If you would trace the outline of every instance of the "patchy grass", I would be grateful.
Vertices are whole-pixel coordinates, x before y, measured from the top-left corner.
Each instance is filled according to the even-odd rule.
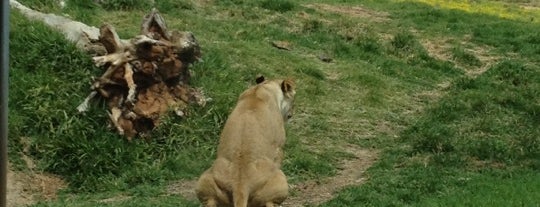
[[[420,2],[428,4],[432,6],[447,9],[464,11],[464,12],[480,14],[485,14],[507,19],[516,20],[525,22],[540,23],[540,9],[533,7],[528,7],[528,3],[533,2],[528,0],[522,1],[492,1],[482,0],[476,1],[456,0],[452,1],[434,0],[410,0],[413,1]]]
[[[538,24],[516,16],[500,17],[472,9],[485,5],[498,6],[502,4],[479,1],[466,10],[415,1],[278,1],[252,1],[234,0],[210,2],[204,1],[156,1],[155,5],[134,1],[110,1],[105,4],[71,0],[63,9],[53,1],[20,1],[40,11],[67,14],[75,19],[94,26],[107,22],[114,25],[122,38],[128,38],[138,33],[141,17],[153,6],[160,9],[170,29],[193,31],[202,47],[204,62],[194,63],[192,85],[199,87],[214,100],[201,108],[191,108],[189,116],[183,119],[167,117],[148,141],[136,140],[130,144],[107,127],[103,103],[95,102],[87,114],[77,114],[75,108],[88,92],[90,77],[102,73],[91,62],[90,57],[78,51],[58,33],[40,23],[27,20],[15,10],[11,15],[11,58],[9,113],[10,160],[20,171],[26,168],[21,153],[33,158],[41,170],[62,176],[70,185],[56,201],[40,202],[36,206],[199,206],[197,201],[167,192],[168,185],[179,180],[194,180],[214,159],[220,130],[239,93],[252,84],[255,76],[261,74],[271,77],[293,76],[297,82],[296,113],[287,128],[288,138],[285,150],[284,171],[293,186],[303,186],[343,175],[342,162],[355,158],[355,154],[342,149],[373,148],[380,157],[367,173],[358,175],[365,180],[361,186],[337,187],[336,197],[320,206],[423,206],[472,205],[529,206],[539,196],[537,190],[540,149],[539,112],[540,82],[537,39]],[[447,59],[436,58],[421,42],[435,39],[448,40]],[[489,54],[507,58],[485,65],[475,48],[490,48]],[[271,41],[289,41],[293,47],[290,52],[271,47]],[[468,76],[470,68],[486,67],[486,72]],[[333,58],[332,62],[326,64],[317,58],[321,53]],[[301,189],[291,188],[291,196],[304,195]],[[295,198],[295,205],[305,205],[309,201]],[[510,7],[509,14],[519,7]]]

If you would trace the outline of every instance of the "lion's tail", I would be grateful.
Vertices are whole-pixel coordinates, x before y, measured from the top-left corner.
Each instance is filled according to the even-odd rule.
[[[248,191],[246,186],[239,184],[235,187],[237,188],[233,190],[233,197],[234,207],[247,207],[248,205],[248,200],[249,196]]]

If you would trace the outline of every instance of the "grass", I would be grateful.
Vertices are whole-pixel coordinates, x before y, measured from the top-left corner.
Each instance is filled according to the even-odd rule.
[[[401,133],[399,149],[389,149],[388,157],[371,169],[371,174],[375,176],[368,184],[358,187],[349,188],[332,201],[322,206],[351,206],[357,203],[365,203],[376,206],[401,206],[405,205],[424,206],[446,206],[450,205],[479,206],[532,206],[537,205],[534,198],[538,197],[538,191],[529,189],[536,189],[539,183],[534,177],[538,176],[539,131],[536,126],[538,122],[538,104],[534,102],[540,89],[537,83],[540,76],[537,67],[524,67],[521,62],[505,61],[493,67],[476,79],[458,79],[448,95],[430,109],[412,125]],[[504,196],[502,192],[514,192]]]
[[[448,9],[458,10],[471,13],[478,13],[490,15],[495,16],[506,19],[517,20],[528,22],[532,22],[537,23],[540,21],[540,15],[537,11],[525,9],[523,9],[519,6],[525,6],[532,3],[533,1],[526,0],[522,1],[490,1],[484,0],[474,1],[456,0],[452,1],[430,0],[413,0],[415,1],[425,3],[437,7]]]
[[[455,189],[446,195],[432,198],[427,198],[421,201],[418,206],[533,206],[538,205],[536,201],[540,195],[537,190],[540,182],[534,172],[503,173],[498,172],[496,173],[483,173],[489,175],[473,175],[469,177],[457,178],[462,180],[465,184],[459,189]]]
[[[155,5],[140,1],[109,1],[101,5],[88,1],[67,1],[64,9],[52,1],[25,0],[21,3],[44,12],[62,13],[87,24],[98,26],[105,22],[114,25],[122,38],[128,38],[138,33],[141,18],[153,5],[160,10],[171,29],[193,31],[202,47],[204,62],[194,63],[192,85],[201,88],[214,100],[203,107],[192,107],[187,118],[167,117],[151,135],[151,141],[136,140],[130,143],[108,128],[104,103],[94,102],[88,114],[77,114],[75,108],[88,93],[90,77],[100,75],[101,69],[94,67],[89,56],[80,52],[60,34],[40,23],[28,20],[14,10],[11,15],[10,48],[9,150],[11,164],[19,170],[27,170],[21,154],[32,156],[41,170],[62,176],[69,184],[56,201],[41,201],[33,206],[199,206],[198,202],[169,192],[166,186],[179,180],[196,179],[214,160],[220,130],[239,93],[254,82],[256,75],[263,74],[269,77],[293,76],[298,87],[294,119],[287,127],[288,138],[285,150],[284,170],[291,184],[323,179],[337,174],[342,160],[352,157],[342,149],[349,144],[381,151],[379,159],[367,172],[367,180],[362,186],[351,186],[337,193],[335,198],[319,206],[535,206],[539,191],[540,123],[540,69],[538,65],[538,22],[526,20],[537,10],[516,17],[518,8],[509,1],[467,3],[469,9],[461,9],[435,1],[342,1],[319,0],[315,2],[352,8],[360,6],[373,12],[384,12],[389,15],[383,24],[364,17],[305,7],[313,1],[254,1],[232,0],[211,2],[189,1],[156,1]],[[439,59],[423,43],[439,39],[448,40],[447,59]],[[486,64],[474,51],[481,48],[498,57],[506,57],[493,64]],[[270,41],[285,40],[293,44],[293,51],[283,51],[272,47]],[[495,12],[504,5],[512,5],[505,11],[513,15],[497,16],[479,8],[486,4]],[[465,72],[487,66],[487,72],[471,77]],[[316,57],[323,53],[333,58],[333,63],[324,63]]]

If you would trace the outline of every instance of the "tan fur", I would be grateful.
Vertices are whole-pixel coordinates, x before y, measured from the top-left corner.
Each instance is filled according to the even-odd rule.
[[[282,148],[285,142],[285,130],[284,125],[291,114],[295,92],[292,80],[281,80],[261,81],[257,80],[258,84],[248,89],[241,94],[237,104],[228,119],[221,134],[218,148],[217,157],[211,168],[204,172],[198,180],[196,191],[199,200],[207,207],[227,206],[242,207],[259,207],[263,206],[270,207],[278,205],[286,199],[288,194],[288,186],[286,178],[281,169],[281,162],[283,158]]]

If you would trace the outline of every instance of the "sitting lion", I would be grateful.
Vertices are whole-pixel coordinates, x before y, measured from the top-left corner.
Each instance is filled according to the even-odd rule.
[[[196,188],[196,193],[200,201],[207,207],[225,206],[244,207],[259,207],[263,206],[270,207],[281,204],[288,197],[288,186],[286,177],[281,170],[281,162],[283,157],[282,148],[285,142],[285,124],[292,115],[293,102],[295,93],[295,85],[291,79],[279,80],[265,80],[263,76],[256,79],[257,85],[250,87],[239,96],[238,102],[225,124],[220,137],[220,141],[217,151],[217,158],[211,167],[202,174],[198,181]]]

